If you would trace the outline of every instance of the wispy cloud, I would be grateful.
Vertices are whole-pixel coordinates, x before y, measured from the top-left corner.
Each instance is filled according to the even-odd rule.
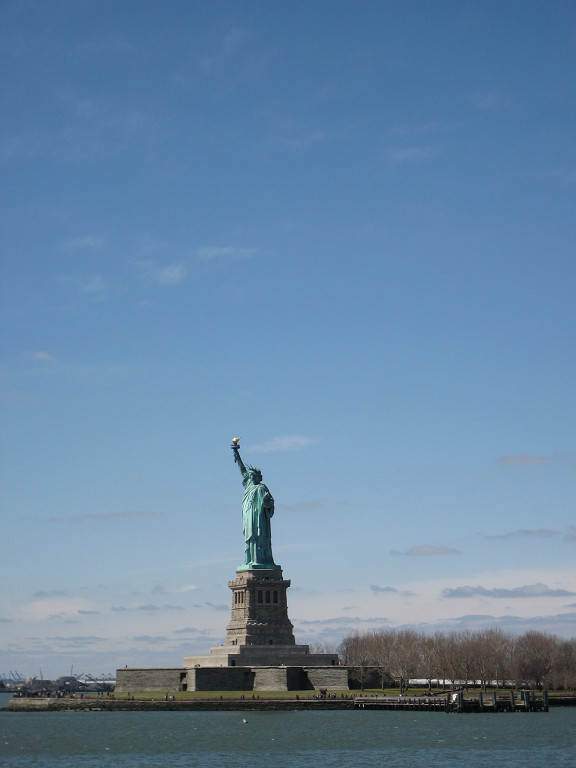
[[[209,72],[215,69],[220,65],[236,57],[244,47],[251,36],[247,30],[237,27],[232,27],[214,47],[212,51],[204,55],[200,59],[200,65],[204,71]]]
[[[337,617],[321,619],[301,620],[297,621],[298,625],[306,626],[317,625],[333,625],[351,627],[357,624],[366,625],[364,624],[376,625],[389,624],[391,620],[381,617],[374,617],[364,618],[356,617],[340,616]]]
[[[370,589],[373,593],[378,594],[383,594],[381,593],[390,594],[394,594],[406,597],[407,596],[414,596],[415,593],[408,591],[401,591],[396,588],[389,586],[370,585]]]
[[[29,352],[29,357],[33,360],[45,363],[53,362],[57,362],[57,358],[49,352],[42,350],[37,350]]]
[[[62,125],[56,128],[32,126],[23,132],[7,137],[9,145],[4,157],[8,160],[23,156],[47,155],[75,163],[97,158],[114,156],[134,150],[136,146],[148,145],[156,136],[158,127],[145,113],[131,108],[125,100],[118,101],[108,94],[87,97],[83,91],[68,88],[62,88],[49,94],[57,104],[62,115]]]
[[[317,131],[301,137],[286,139],[285,144],[289,147],[298,151],[306,151],[315,145],[324,142],[331,137],[323,131]]]
[[[251,451],[262,453],[268,453],[280,451],[291,451],[304,449],[316,444],[320,440],[300,435],[293,435],[289,436],[279,436],[260,444],[256,445],[250,446]]]
[[[420,623],[414,627],[421,629],[427,633],[438,631],[442,632],[465,629],[474,630],[490,627],[498,627],[507,632],[518,634],[531,630],[538,629],[548,632],[553,632],[565,637],[573,637],[573,628],[576,622],[576,612],[551,615],[522,617],[511,615],[498,616],[489,614],[467,614],[462,616],[450,618],[442,618],[437,621]]]
[[[507,466],[533,466],[547,464],[553,461],[552,458],[539,455],[527,454],[514,454],[500,457],[497,459],[498,463]]]
[[[59,376],[82,380],[101,381],[113,381],[126,378],[132,371],[129,365],[124,362],[108,362],[90,363],[62,360],[46,351],[36,351],[24,353],[28,359],[37,362],[37,366],[33,372],[48,376]],[[6,392],[4,398],[12,398],[18,406],[19,400],[23,401],[30,400],[28,393],[12,393]],[[0,391],[0,398],[4,394]],[[32,400],[33,405],[38,404]],[[29,404],[24,401],[24,405]]]
[[[391,128],[390,135],[405,142],[409,140],[415,141],[415,136],[421,140],[427,137],[449,134],[452,134],[466,126],[466,122],[460,121],[431,120],[424,122],[413,122],[397,124]]]
[[[570,526],[569,532],[563,537],[563,541],[566,542],[576,542],[576,525],[572,525],[574,526]]]
[[[471,598],[476,597],[501,598],[507,599],[516,598],[567,597],[575,595],[576,593],[561,589],[551,589],[547,585],[540,583],[513,588],[496,588],[490,589],[480,586],[464,586],[444,589],[441,595],[445,598]]]
[[[222,45],[222,51],[227,57],[234,56],[245,44],[250,38],[250,34],[247,30],[237,27],[232,27],[227,33],[224,38]]]
[[[104,294],[110,290],[110,285],[101,274],[93,274],[79,277],[75,276],[65,276],[59,279],[60,285],[69,285],[79,294],[99,299],[103,297]]]
[[[496,88],[485,87],[477,89],[470,94],[469,98],[473,106],[480,111],[490,111],[499,110],[505,108],[509,108],[510,104],[510,100],[507,94],[500,89]]]
[[[57,643],[60,647],[69,648],[83,648],[98,643],[108,642],[108,638],[93,635],[91,636],[78,636],[76,635],[71,637],[61,636],[50,636],[45,639],[53,643]]]
[[[427,556],[450,555],[462,554],[459,550],[450,547],[426,545],[412,547],[406,551],[402,552],[395,550],[390,550],[390,554],[394,555],[419,556]]]
[[[388,156],[391,161],[397,164],[401,164],[410,163],[428,160],[434,157],[438,154],[438,149],[430,145],[416,146],[389,149]]]
[[[350,502],[343,502],[327,499],[319,499],[306,502],[301,502],[293,505],[281,504],[276,505],[278,509],[297,512],[316,511],[324,509],[332,509],[345,506],[346,507],[350,506]]]
[[[60,248],[63,251],[69,254],[75,254],[81,252],[92,252],[101,250],[104,243],[104,238],[100,235],[86,234],[67,239],[61,243]]]
[[[393,587],[389,586],[382,587],[377,585],[371,585],[370,590],[375,593],[394,593],[398,594],[399,590]]]
[[[490,540],[505,539],[545,538],[555,537],[560,535],[559,531],[548,529],[518,529],[518,530],[507,532],[503,534],[491,535],[486,535],[485,538]]]
[[[198,609],[206,607],[213,610],[220,612],[226,612],[230,610],[229,604],[217,604],[210,602],[206,602],[203,604],[193,606]]]
[[[164,604],[160,605],[153,603],[149,603],[131,607],[127,607],[123,605],[115,606],[111,606],[110,610],[114,612],[133,612],[156,613],[164,610],[173,611],[179,611],[184,610],[183,606],[171,604]]]
[[[114,154],[133,148],[135,143],[148,140],[155,132],[155,126],[143,112],[130,108],[126,102],[116,101],[108,95],[94,96],[87,97],[83,92],[61,90],[58,95],[62,104],[62,108],[68,112],[69,120],[66,127],[58,137],[59,150],[68,160],[81,160],[98,156]],[[70,143],[67,148],[65,142]]]
[[[0,382],[0,403],[11,408],[22,408],[31,407],[37,405],[37,401],[27,392],[15,389],[11,390],[6,389],[3,383]]]
[[[186,266],[182,263],[177,263],[164,265],[148,260],[140,264],[142,271],[143,277],[147,280],[163,286],[174,285],[181,283],[187,277],[188,273]]]
[[[41,519],[42,522],[51,523],[57,523],[80,522],[86,521],[111,522],[119,520],[134,519],[157,518],[165,517],[165,513],[158,513],[140,510],[127,511],[112,513],[89,513],[64,517],[54,517]]]
[[[91,606],[89,602],[81,598],[51,596],[47,598],[43,597],[26,604],[22,606],[22,613],[33,620],[40,621],[58,619],[67,619],[78,616],[81,611],[87,611],[91,610]]]
[[[245,260],[253,257],[260,251],[256,248],[251,248],[228,246],[226,247],[202,247],[198,249],[197,253],[199,260],[206,262],[211,262],[219,260]]]
[[[35,599],[46,599],[52,597],[67,597],[68,595],[66,592],[58,590],[53,590],[49,592],[43,590],[35,591],[32,597]]]
[[[107,37],[78,43],[73,49],[73,53],[83,58],[99,57],[117,53],[131,53],[139,50],[137,46],[127,41],[117,37]]]
[[[40,155],[52,157],[72,163],[82,163],[88,160],[105,158],[135,151],[154,142],[160,127],[144,113],[130,108],[126,101],[116,101],[108,95],[89,98],[81,92],[63,88],[55,92],[50,92],[49,97],[57,103],[62,116],[62,124],[54,128],[44,125],[32,125],[4,136],[0,156],[5,163],[24,158],[32,158]]]

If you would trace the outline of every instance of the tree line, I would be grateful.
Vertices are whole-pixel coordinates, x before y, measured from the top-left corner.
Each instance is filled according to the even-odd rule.
[[[428,634],[412,629],[385,629],[361,633],[357,631],[344,637],[337,649],[341,664],[350,668],[351,676],[361,688],[370,687],[386,688],[397,684],[402,694],[411,679],[426,680],[429,691],[434,684],[444,687],[465,684],[478,684],[485,690],[487,686],[509,686],[571,691],[576,690],[576,638],[564,639],[552,634],[530,630],[518,636],[495,627],[477,631],[465,630]],[[316,651],[333,649],[317,647]]]

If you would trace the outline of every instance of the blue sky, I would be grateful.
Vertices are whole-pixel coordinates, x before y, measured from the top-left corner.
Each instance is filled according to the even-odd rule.
[[[0,670],[55,676],[73,669],[98,674],[129,664],[175,665],[222,642],[232,600],[227,585],[242,560],[241,482],[229,445],[240,434],[244,461],[258,465],[277,503],[272,532],[275,558],[292,581],[288,606],[298,642],[337,642],[350,630],[410,625],[429,630],[498,625],[518,633],[533,628],[573,637],[576,624],[575,263],[576,123],[574,54],[576,11],[571,2],[210,2],[7,0],[1,6],[2,90],[2,542],[0,608]]]

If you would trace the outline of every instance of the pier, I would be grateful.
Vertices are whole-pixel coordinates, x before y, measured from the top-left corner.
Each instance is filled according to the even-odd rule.
[[[355,697],[354,702],[354,708],[368,710],[417,711],[431,711],[455,713],[489,713],[512,712],[548,712],[549,704],[547,691],[543,691],[538,697],[532,691],[523,691],[515,692],[511,690],[503,694],[494,693],[485,696],[479,691],[476,697],[465,697],[463,690],[441,696],[393,697]]]

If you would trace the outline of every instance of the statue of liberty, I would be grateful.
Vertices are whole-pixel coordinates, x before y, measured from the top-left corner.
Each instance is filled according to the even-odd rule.
[[[274,513],[274,500],[267,487],[262,481],[262,473],[258,468],[244,465],[239,453],[239,438],[234,438],[231,446],[234,453],[234,461],[238,464],[242,477],[242,483],[245,489],[242,506],[243,529],[245,544],[245,561],[237,570],[266,569],[275,569],[280,568],[274,562],[272,553],[271,540],[271,525],[270,520]]]

